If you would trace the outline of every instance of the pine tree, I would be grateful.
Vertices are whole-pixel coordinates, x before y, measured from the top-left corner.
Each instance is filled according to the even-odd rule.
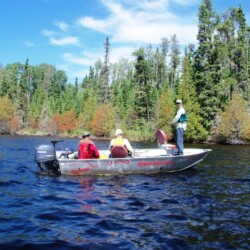
[[[10,87],[8,83],[7,77],[7,73],[6,71],[8,70],[3,70],[5,69],[1,70],[0,86],[0,97],[9,96],[9,91]]]
[[[174,99],[173,94],[169,87],[167,87],[161,94],[159,100],[159,102],[157,110],[157,129],[161,129],[164,130],[170,140],[173,138],[173,135],[170,124],[174,116],[175,112]]]
[[[198,100],[200,104],[201,108],[201,115],[204,121],[204,125],[207,130],[209,130],[212,124],[214,118],[220,105],[220,101],[218,97],[218,86],[220,74],[220,66],[218,60],[218,51],[213,42],[213,36],[215,29],[215,24],[214,15],[211,2],[210,0],[204,0],[200,6],[199,15],[198,35],[197,36],[199,43],[198,48],[195,54],[195,62],[194,66],[195,70],[195,79],[196,89],[198,96]]]
[[[13,104],[10,99],[6,96],[2,98],[0,98],[0,134],[9,133],[11,128],[10,125],[10,120],[13,115],[15,108]]]
[[[93,88],[89,88],[88,92],[88,96],[84,99],[79,97],[79,102],[80,112],[78,116],[78,129],[86,130],[90,130],[90,122],[92,119],[94,114],[97,107],[97,105],[98,97]]]
[[[173,35],[171,38],[171,43],[170,41],[171,47],[170,61],[169,76],[169,81],[170,87],[172,91],[176,88],[177,82],[177,74],[178,74],[177,70],[180,64],[180,55],[179,57],[180,52],[178,46],[177,38],[176,35]]]
[[[250,101],[250,25],[247,29],[246,39],[247,45],[247,67],[246,65],[247,71],[247,85],[249,92],[248,90],[248,94],[247,99],[249,103]]]
[[[185,140],[192,141],[203,141],[206,139],[207,133],[203,125],[203,121],[200,115],[201,110],[199,105],[196,91],[193,79],[193,67],[192,46],[189,46],[189,51],[186,47],[182,63],[182,71],[181,82],[178,87],[178,98],[182,99],[185,110],[188,115],[188,123],[187,130],[185,134]]]
[[[24,115],[23,120],[26,125],[28,113],[30,104],[32,84],[31,85],[32,79],[32,77],[29,65],[29,60],[27,59],[25,63],[23,71],[22,70],[19,84],[20,88],[19,99],[19,107],[23,112],[24,110]]]
[[[18,107],[19,88],[18,81],[19,83],[20,70],[21,70],[23,66],[19,63],[15,63],[11,64],[8,64],[5,68],[5,70],[1,86],[1,96],[5,96],[7,95]]]
[[[249,100],[250,92],[249,85],[247,81],[247,29],[245,16],[241,7],[234,9],[236,24],[238,28],[237,39],[236,38],[237,43],[234,58],[235,56],[236,71],[235,73],[237,78],[238,86],[238,87],[243,93],[244,98]]]
[[[105,53],[104,58],[104,62],[101,74],[101,87],[100,102],[103,103],[108,103],[110,99],[109,79],[109,58],[110,44],[109,39],[107,36],[106,41],[104,44]]]

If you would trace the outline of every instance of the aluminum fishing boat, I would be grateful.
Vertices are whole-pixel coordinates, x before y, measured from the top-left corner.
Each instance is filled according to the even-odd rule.
[[[144,173],[146,174],[164,172],[175,172],[190,168],[202,161],[212,149],[206,149],[190,148],[184,149],[184,155],[175,155],[175,146],[167,143],[167,138],[163,130],[157,130],[156,135],[158,144],[158,148],[152,149],[134,149],[132,157],[118,158],[110,158],[110,150],[99,150],[100,155],[100,159],[69,159],[68,155],[73,152],[65,151],[55,150],[55,144],[61,141],[50,141],[53,143],[49,145],[41,145],[36,148],[35,160],[42,172],[49,173],[67,175],[106,175],[127,174]]]

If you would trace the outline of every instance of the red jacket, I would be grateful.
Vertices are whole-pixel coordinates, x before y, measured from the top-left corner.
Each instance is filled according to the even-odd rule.
[[[99,158],[99,154],[98,150],[93,143],[82,142],[84,143],[80,143],[78,149],[78,158],[80,159],[84,159]]]

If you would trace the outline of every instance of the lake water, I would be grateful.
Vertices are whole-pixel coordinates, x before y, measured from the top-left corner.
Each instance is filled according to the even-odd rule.
[[[250,249],[250,146],[186,145],[186,147],[200,147],[213,149],[206,159],[194,168],[186,171],[172,174],[166,173],[146,175],[124,175],[104,177],[89,177],[67,176],[53,177],[39,174],[39,170],[34,161],[35,146],[46,143],[55,138],[43,137],[24,137],[0,136],[0,249],[63,249],[85,249],[96,250],[127,249],[131,250],[140,249],[150,250],[175,249]],[[66,139],[60,145],[67,148],[75,149],[78,139]],[[135,147],[155,147],[156,143],[131,143]],[[96,141],[97,146],[103,149],[108,147],[109,141]]]

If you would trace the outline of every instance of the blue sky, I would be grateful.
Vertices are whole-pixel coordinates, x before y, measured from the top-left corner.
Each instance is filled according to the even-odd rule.
[[[55,65],[57,69],[64,70],[73,84],[77,76],[80,82],[88,72],[89,67],[99,59],[103,60],[104,54],[104,42],[108,35],[111,44],[110,53],[110,62],[116,62],[122,58],[132,59],[131,54],[134,50],[149,44],[155,46],[159,45],[163,37],[169,38],[175,33],[180,46],[190,43],[197,43],[196,39],[198,19],[197,15],[201,0],[0,0],[0,64],[5,67],[9,63],[19,62],[24,63],[28,57],[30,66],[45,63]],[[211,0],[216,13],[222,13],[232,6],[237,7],[241,5],[246,16],[247,24],[250,25],[250,0]]]

